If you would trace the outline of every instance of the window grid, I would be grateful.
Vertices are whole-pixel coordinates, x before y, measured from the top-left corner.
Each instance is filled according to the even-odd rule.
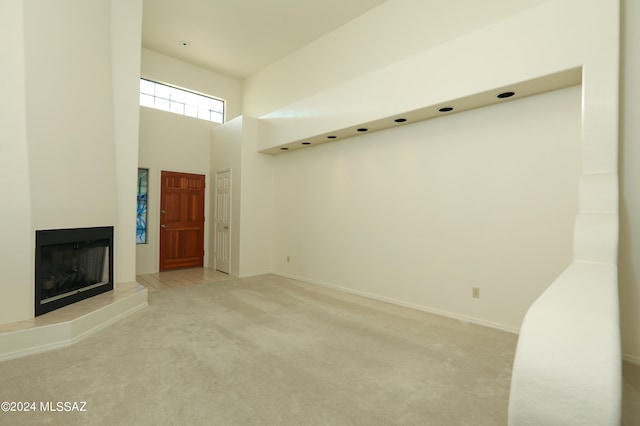
[[[140,79],[140,105],[218,123],[224,123],[224,115],[225,101],[203,95],[144,79]]]

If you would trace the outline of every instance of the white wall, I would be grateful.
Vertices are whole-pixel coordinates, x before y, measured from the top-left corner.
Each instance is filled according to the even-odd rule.
[[[273,219],[274,188],[273,183],[273,164],[274,158],[257,153],[259,136],[261,132],[259,120],[245,115],[243,119],[242,135],[242,179],[241,186],[240,249],[239,276],[246,276],[257,275],[272,272],[272,235],[274,231],[272,227]]]
[[[116,162],[117,212],[117,226],[115,230],[115,241],[114,264],[117,283],[133,282],[136,278],[136,207],[139,119],[139,111],[140,45],[131,41],[141,39],[142,21],[142,0],[116,0],[111,2],[112,11],[111,15],[112,59],[114,95],[114,119]]]
[[[226,101],[225,108],[226,122],[240,115],[242,111],[242,81],[210,71],[148,49],[142,49],[142,62],[141,77],[168,84],[212,96]]]
[[[33,219],[33,227],[37,229],[116,225],[116,207],[115,163],[111,61],[110,2],[105,0],[89,3],[76,0],[64,0],[44,3],[33,0],[24,1],[27,121]]]
[[[211,172],[213,180],[217,171],[231,170],[232,177],[231,200],[231,226],[230,275],[245,277],[272,272],[272,233],[274,193],[273,188],[273,158],[257,153],[257,144],[261,130],[259,121],[253,117],[243,116],[216,128],[212,132],[212,145]],[[211,211],[215,212],[215,184],[211,184]],[[213,249],[210,255],[209,265],[215,265]],[[213,224],[210,235],[211,245],[215,240]],[[211,224],[215,221],[214,215],[211,216]]]
[[[421,0],[389,0],[343,26],[254,74],[246,80],[243,107],[243,114],[259,117],[324,90],[341,84],[426,49],[467,34],[541,3],[546,0],[493,0],[479,2],[475,0],[458,0],[454,2],[429,2]]]
[[[0,105],[0,126],[2,134],[0,145],[0,176],[3,183],[0,187],[0,196],[3,201],[0,211],[0,218],[6,226],[3,230],[3,240],[4,244],[0,244],[0,267],[4,273],[0,276],[0,323],[16,321],[33,315],[33,303],[27,303],[34,298],[33,280],[34,276],[34,237],[31,225],[31,213],[29,160],[27,146],[26,101],[25,84],[23,0],[7,0],[0,3],[0,34],[3,40],[12,40],[2,46],[3,61],[2,76],[0,80],[0,89],[7,100]]]
[[[260,137],[260,148],[264,148],[364,122],[457,98],[581,65],[588,48],[578,42],[580,31],[587,31],[588,26],[583,18],[573,20],[574,32],[564,38],[566,24],[565,15],[572,7],[565,2],[553,2],[552,6],[532,8],[519,15],[433,47],[427,44],[425,50],[264,115],[261,121],[265,128]],[[578,196],[576,169],[567,169],[573,177],[573,187],[567,193],[574,206],[564,212],[563,232],[554,227],[554,235],[563,235],[565,255],[555,254],[539,264],[549,267],[538,268],[541,275],[519,281],[518,292],[511,288],[505,293],[497,290],[516,275],[518,268],[512,268],[501,285],[496,280],[496,262],[503,256],[511,260],[505,263],[522,265],[526,269],[528,246],[520,247],[519,256],[502,249],[490,263],[477,259],[464,271],[458,270],[449,278],[444,277],[450,258],[441,251],[434,253],[443,269],[435,274],[435,280],[447,281],[452,292],[424,291],[422,285],[409,284],[405,290],[387,288],[361,272],[372,256],[380,263],[386,252],[376,252],[378,236],[355,241],[356,247],[370,246],[359,265],[325,268],[326,263],[324,257],[334,254],[333,249],[315,243],[330,231],[315,223],[317,218],[336,220],[337,211],[322,210],[322,215],[317,213],[317,203],[296,193],[290,200],[304,200],[289,206],[280,191],[288,175],[292,189],[298,188],[298,171],[325,169],[317,155],[331,149],[323,147],[310,148],[308,153],[290,153],[277,156],[275,188],[276,192],[273,269],[313,280],[347,287],[355,290],[412,303],[418,300],[430,301],[426,306],[462,316],[470,317],[517,331],[528,307],[572,260],[571,244]],[[482,311],[477,304],[465,305],[458,302],[459,295],[468,296],[470,287],[484,287],[473,283],[476,269],[488,274],[479,280],[495,290],[495,304]],[[286,247],[286,236],[304,235],[302,246],[313,251],[304,255],[301,264],[282,264],[298,247]],[[402,238],[398,237],[394,245],[395,256],[405,259],[400,274],[407,269],[410,283],[416,257],[400,249]],[[333,53],[332,38],[317,41],[327,49],[320,54],[315,44],[309,47],[321,61],[329,61]],[[356,27],[360,32],[360,39],[377,30],[379,22],[365,15],[361,20],[368,20],[369,28],[359,21]],[[289,232],[283,218],[292,218],[291,224],[305,223],[317,234],[311,239],[299,229]],[[336,246],[343,246],[353,237],[351,225],[357,223],[354,216],[340,227],[345,236]],[[303,74],[306,66],[297,53],[292,56],[289,72]],[[288,163],[280,157],[307,159],[299,169],[280,168]],[[573,132],[580,138],[581,112],[574,109]],[[380,137],[372,134],[335,143],[357,144],[365,149],[361,139]],[[598,157],[601,164],[589,164],[589,168],[609,167],[612,155]],[[363,220],[370,220],[370,209],[357,209],[357,202],[348,209],[359,212]],[[268,79],[268,70],[263,77],[275,87],[285,91],[278,78]],[[537,34],[540,20],[548,22],[543,37]],[[581,163],[581,151],[575,149],[574,166]],[[323,194],[327,187],[315,187],[310,193]],[[315,80],[311,74],[307,85],[317,90]],[[352,188],[356,197],[362,196],[360,186]],[[392,2],[384,5],[407,6],[404,1]],[[332,168],[328,168],[327,179],[341,179],[331,174]],[[290,207],[288,214],[279,209],[281,205]],[[467,224],[468,232],[482,232]],[[251,89],[247,88],[245,100],[252,97]],[[501,295],[511,302],[499,304]],[[581,149],[588,149],[591,143],[581,143]],[[534,226],[537,236],[542,237],[539,226]],[[405,183],[403,179],[389,178],[393,182]],[[351,31],[348,24],[338,32]],[[307,172],[299,177],[306,183]],[[345,38],[344,43],[351,43],[353,39]],[[475,112],[461,116],[473,117]],[[434,62],[443,66],[433,68]],[[535,47],[535,54],[527,50]],[[580,100],[573,105],[580,108]],[[442,187],[449,189],[445,181]]]
[[[621,185],[620,216],[620,249],[619,274],[623,353],[628,360],[640,363],[640,121],[640,82],[637,77],[640,73],[640,3],[632,0],[624,0],[623,5],[623,44],[622,77],[620,92],[621,96],[621,145],[620,173]]]
[[[528,307],[571,262],[572,226],[577,211],[580,141],[580,116],[581,92],[576,87],[385,131],[276,157],[274,186],[276,190],[273,262],[275,271],[313,281],[335,285],[463,318],[468,317],[507,330],[517,331]],[[471,299],[471,287],[481,287],[481,299]]]
[[[140,168],[149,168],[149,181],[147,231],[148,244],[138,244],[136,249],[137,257],[136,274],[143,274],[159,272],[159,230],[160,178],[162,170],[206,175],[207,189],[212,186],[210,171],[210,134],[212,126],[210,122],[150,108],[140,107],[139,157],[138,162]],[[205,192],[205,250],[207,254],[210,246],[208,236],[209,223],[209,191]],[[205,265],[209,256],[205,253]]]
[[[298,54],[288,66],[290,73],[310,87],[311,93],[296,92],[267,105],[255,100],[252,90],[287,91],[288,83],[265,72],[253,79],[256,85],[247,87],[244,110],[261,115],[264,130],[260,145],[264,149],[341,129],[354,128],[360,124],[431,106],[565,70],[579,68],[583,71],[582,113],[580,151],[581,177],[574,231],[571,264],[527,311],[522,327],[514,366],[510,406],[510,424],[571,424],[567,420],[588,418],[599,424],[615,425],[620,419],[620,341],[616,268],[618,232],[617,173],[618,115],[618,61],[619,11],[617,2],[601,0],[586,3],[575,0],[556,0],[544,2],[521,13],[393,62],[326,87],[326,80],[310,71]],[[302,259],[304,271],[325,274],[318,267],[330,253],[316,250]],[[351,243],[360,248],[368,244],[370,258],[382,260],[378,249],[386,240],[375,241],[367,236],[367,240]],[[317,49],[313,58],[315,64],[333,63],[334,50]],[[365,41],[380,29],[379,25],[365,26],[352,35]],[[339,266],[342,275],[333,279],[358,284],[357,277],[348,274],[356,269]],[[339,231],[349,232],[348,227],[339,228],[341,211],[335,210],[323,218],[337,223]],[[402,300],[412,302],[411,297],[438,297],[431,294],[421,294],[417,284]],[[393,291],[360,281],[373,295]],[[386,190],[404,186],[404,182],[389,183],[376,180]],[[317,217],[301,206],[299,216]],[[322,173],[313,161],[307,169]],[[509,301],[504,304],[501,315],[508,315]],[[333,45],[324,38],[317,41],[327,47]],[[280,221],[277,198],[274,219]],[[406,3],[396,0],[385,4],[394,6]],[[327,145],[310,149],[323,153]],[[413,29],[409,24],[400,30],[410,33]],[[305,157],[298,151],[284,155]],[[466,315],[472,308],[465,307],[459,314]],[[327,186],[318,195],[329,196]],[[346,37],[341,42],[348,44],[354,40]],[[372,196],[354,192],[353,197]],[[297,221],[311,228],[314,223]],[[349,260],[330,257],[335,262]],[[357,140],[369,140],[374,134]],[[380,219],[375,225],[386,226]]]
[[[209,193],[210,197],[210,211],[215,211],[215,176],[218,171],[231,170],[231,199],[230,248],[230,268],[229,273],[234,276],[240,276],[240,260],[241,196],[241,186],[243,177],[242,160],[243,127],[244,117],[239,117],[213,129],[211,133],[211,178],[212,182]],[[213,250],[209,250],[209,265],[215,268],[215,258]],[[213,224],[210,228],[209,238],[213,247],[215,239]],[[209,219],[211,224],[216,220],[213,214]]]

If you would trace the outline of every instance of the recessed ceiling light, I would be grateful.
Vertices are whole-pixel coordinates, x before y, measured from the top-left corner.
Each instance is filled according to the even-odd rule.
[[[190,44],[188,41],[179,41],[179,45],[183,47],[187,47],[191,45]]]
[[[499,94],[498,93],[497,97],[502,99],[503,98],[507,98],[511,97],[515,95],[515,92],[504,92]]]
[[[368,128],[358,128],[357,131],[360,132],[364,132],[368,131]]]
[[[448,112],[453,110],[455,108],[451,107],[443,107],[438,110],[440,112]]]
[[[402,123],[408,121],[404,118],[400,118],[393,120],[398,123]]]

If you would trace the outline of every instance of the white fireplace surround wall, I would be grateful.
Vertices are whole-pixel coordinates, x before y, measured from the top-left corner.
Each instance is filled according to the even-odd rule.
[[[0,279],[0,325],[34,319],[34,254],[36,230],[104,226],[114,226],[116,288],[127,283],[135,284],[135,214],[135,182],[137,170],[138,105],[137,88],[139,84],[140,46],[129,40],[140,40],[142,0],[122,1],[114,0],[41,2],[36,0],[7,0],[0,3],[0,33],[8,42],[3,51],[3,75],[0,85],[6,100],[0,108],[3,134],[0,150],[0,172],[5,183],[0,190],[3,201],[2,220],[6,225],[2,239],[13,243],[0,246],[0,264],[3,273]],[[33,346],[51,345],[51,339],[64,343],[110,322],[131,310],[130,306],[119,312],[112,309],[103,310],[83,325],[74,320],[14,339],[13,352]],[[146,306],[146,290],[134,299],[137,306]]]

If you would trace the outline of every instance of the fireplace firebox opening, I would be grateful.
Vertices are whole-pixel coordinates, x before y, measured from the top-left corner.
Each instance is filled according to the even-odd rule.
[[[87,228],[44,230],[36,230],[35,279],[35,317],[62,307],[108,291],[113,290],[113,227],[95,227]]]

